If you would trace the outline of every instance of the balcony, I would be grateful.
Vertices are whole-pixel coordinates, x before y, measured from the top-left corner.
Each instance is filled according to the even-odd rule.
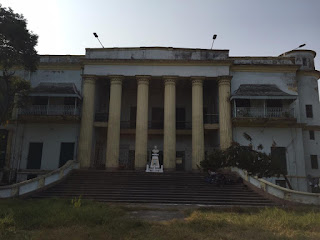
[[[297,122],[297,118],[295,117],[295,113],[293,108],[269,107],[236,107],[233,111],[233,126],[237,127],[278,127],[283,128],[292,127],[296,126]]]
[[[275,107],[235,107],[235,109],[233,113],[233,117],[236,118],[283,118],[290,119],[295,118],[294,109]]]
[[[148,124],[148,129],[160,129],[160,130],[164,129],[164,121],[149,121]],[[190,122],[181,121],[177,121],[176,124],[176,128],[177,130],[184,129],[192,129],[192,123]],[[124,129],[135,129],[136,127],[136,122],[134,121],[121,121],[120,124],[121,128]]]
[[[18,110],[18,120],[22,121],[31,122],[43,122],[47,123],[68,122],[78,122],[80,119],[80,109],[78,106],[72,105],[33,105],[28,107],[20,108]]]
[[[80,111],[79,112],[79,107],[77,107],[73,105],[33,105],[23,108],[19,108],[18,113],[18,115],[37,116],[72,116],[70,115],[78,116]]]
[[[204,128],[207,129],[217,129],[218,127],[219,119],[219,115],[217,114],[204,114]],[[107,127],[108,119],[108,112],[96,112],[95,115],[95,121],[94,125],[97,127]],[[148,129],[159,130],[163,130],[164,128],[164,121],[162,120],[151,120],[153,121],[148,121]],[[191,130],[192,128],[192,121],[176,121],[176,130]],[[127,121],[122,120],[121,122],[120,120],[120,128],[123,129],[136,129],[136,121],[125,120]]]

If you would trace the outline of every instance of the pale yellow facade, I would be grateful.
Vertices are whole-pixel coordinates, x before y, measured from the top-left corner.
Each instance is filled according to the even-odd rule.
[[[192,170],[198,170],[198,167],[205,156],[205,137],[203,105],[204,94],[203,93],[203,83],[207,80],[205,76],[190,77],[181,79],[179,76],[162,76],[159,81],[163,83],[163,104],[164,108],[163,125],[163,130],[157,130],[163,140],[163,161],[164,169],[171,171],[176,169],[177,154],[176,153],[177,134],[176,107],[176,94],[179,81],[187,82],[191,86],[192,105],[192,115],[191,132],[192,144],[191,148],[192,156]],[[119,163],[121,130],[120,126],[121,120],[121,105],[124,76],[104,76],[104,81],[110,82],[109,103],[109,107],[107,127],[105,168],[111,170],[119,169]],[[150,84],[153,80],[153,77],[149,75],[138,75],[134,77],[136,81],[136,99],[137,103],[135,127],[133,127],[135,143],[134,165],[134,169],[139,170],[145,169],[148,158],[147,148],[148,144],[148,134],[153,131],[148,128],[149,90]],[[94,139],[93,141],[95,88],[100,88],[94,85],[99,77],[95,77],[83,75],[84,82],[83,89],[83,102],[78,157],[80,161],[81,167],[86,168],[90,167],[94,157]],[[220,124],[218,124],[220,144],[222,149],[230,146],[232,139],[231,108],[229,99],[230,97],[230,84],[231,76],[223,76],[213,80],[209,80],[218,82]],[[178,129],[180,135],[189,130],[182,130]]]

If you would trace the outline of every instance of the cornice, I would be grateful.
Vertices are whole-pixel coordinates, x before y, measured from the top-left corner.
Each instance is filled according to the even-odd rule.
[[[209,61],[197,60],[164,60],[142,59],[144,60],[136,59],[83,59],[82,63],[84,64],[82,65],[152,65],[150,66],[159,65],[172,65],[203,66],[231,66],[234,62],[230,60],[213,60]]]
[[[209,52],[207,51],[214,52],[229,52],[229,49],[211,49],[193,48],[181,48],[169,47],[153,46],[149,47],[145,46],[141,47],[122,47],[104,48],[85,48],[86,50],[101,51],[112,51],[116,50],[119,51],[138,50],[175,50],[194,51],[202,51]]]
[[[303,128],[303,130],[309,130],[320,131],[320,126],[318,125],[305,125]]]
[[[83,66],[82,65],[81,63],[41,63],[37,66],[37,70],[57,70],[55,71],[64,70],[81,70]],[[14,67],[10,68],[11,70],[18,71],[27,71],[29,70],[25,70],[23,66],[12,66]],[[0,66],[0,69],[2,69],[2,66]]]
[[[230,67],[230,71],[235,72],[270,72],[277,73],[290,72],[295,73],[299,68],[299,66],[297,65],[259,65],[252,64],[250,65],[244,64],[242,65],[233,65]]]
[[[317,78],[318,80],[320,77],[320,72],[316,70],[298,70],[297,73],[299,75],[308,76],[312,76]]]
[[[72,64],[68,63],[53,63],[55,64],[49,63],[45,63],[47,64],[41,63],[43,64],[39,64],[38,69],[39,70],[81,70],[83,67],[81,63]]]

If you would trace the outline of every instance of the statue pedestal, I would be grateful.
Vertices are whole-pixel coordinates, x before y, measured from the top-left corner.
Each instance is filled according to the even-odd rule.
[[[146,168],[146,172],[154,172],[163,173],[163,165],[160,166],[159,161],[159,155],[158,153],[159,151],[156,146],[155,147],[152,151],[153,153],[152,152],[152,157],[150,165],[147,165]]]

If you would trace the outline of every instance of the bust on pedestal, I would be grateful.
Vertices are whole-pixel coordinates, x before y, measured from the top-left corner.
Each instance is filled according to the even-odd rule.
[[[163,166],[162,164],[160,168],[159,159],[159,149],[158,151],[157,147],[156,145],[152,151],[152,157],[150,165],[147,165],[146,168],[146,172],[158,172],[162,173],[163,171]]]

